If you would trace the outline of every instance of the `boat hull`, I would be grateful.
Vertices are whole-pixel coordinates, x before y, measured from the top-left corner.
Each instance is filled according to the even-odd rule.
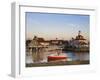
[[[65,56],[48,56],[48,62],[53,61],[57,61],[58,59],[58,61],[67,59],[67,57]]]

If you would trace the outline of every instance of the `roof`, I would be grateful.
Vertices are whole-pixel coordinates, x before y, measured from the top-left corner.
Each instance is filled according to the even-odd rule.
[[[78,35],[78,37],[77,35],[75,40],[86,40],[82,35]]]

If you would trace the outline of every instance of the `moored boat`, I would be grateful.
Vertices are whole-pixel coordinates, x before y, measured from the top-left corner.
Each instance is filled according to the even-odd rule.
[[[48,62],[53,61],[58,61],[56,60],[60,61],[65,60],[68,58],[65,56],[48,56]]]

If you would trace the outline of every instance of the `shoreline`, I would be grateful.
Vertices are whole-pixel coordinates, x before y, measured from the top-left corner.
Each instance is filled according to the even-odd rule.
[[[90,64],[90,61],[88,60],[84,60],[82,61],[66,61],[54,62],[41,63],[32,63],[26,64],[26,67],[39,67],[52,66],[60,66],[73,65],[85,65]]]
[[[66,51],[74,52],[90,52],[89,49],[84,49],[80,48],[82,49],[78,48],[80,49],[76,48],[72,49],[73,48],[66,48],[68,49],[64,49],[62,50],[68,52]]]

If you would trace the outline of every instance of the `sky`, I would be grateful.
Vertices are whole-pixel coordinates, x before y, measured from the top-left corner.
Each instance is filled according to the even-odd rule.
[[[33,39],[34,36],[43,37],[45,40],[56,39],[56,38],[65,40],[69,40],[73,37],[74,39],[78,33],[79,29],[80,30],[82,35],[87,39],[89,40],[89,15],[85,15],[73,14],[68,14],[52,13],[45,13],[29,12],[24,13],[27,15],[25,15],[26,19],[26,39]]]

